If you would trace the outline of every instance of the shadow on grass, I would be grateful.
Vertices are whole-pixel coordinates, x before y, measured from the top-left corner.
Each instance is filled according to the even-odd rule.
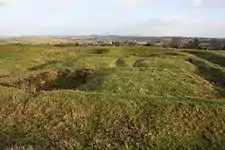
[[[105,79],[105,77],[109,76],[110,74],[114,72],[115,68],[103,68],[95,70],[86,68],[81,68],[79,69],[74,70],[76,71],[70,70],[65,70],[58,75],[56,79],[52,82],[51,86],[55,89],[60,90],[58,89],[67,90],[65,89],[72,90],[76,90],[89,92],[90,91],[97,91],[101,86]]]
[[[170,56],[185,56],[187,55],[177,52],[167,52],[169,53],[165,53],[165,55]]]
[[[224,71],[219,68],[218,68],[211,66],[208,64],[200,60],[195,59],[191,58],[190,57],[187,61],[193,64],[198,68],[197,70],[197,74],[204,78],[210,82],[212,82],[215,86],[216,84],[216,89],[219,93],[220,96],[224,97],[225,95],[225,71]]]
[[[78,90],[83,91],[89,92],[93,91],[97,91],[100,88],[106,77],[113,73],[115,70],[115,68],[105,68],[97,70],[95,75],[85,84],[84,84],[78,88]]]
[[[177,56],[177,57],[181,56],[185,56],[187,55],[177,52],[166,52],[162,53],[158,53],[149,55],[146,57],[154,57],[167,56]]]
[[[223,67],[225,67],[225,57],[221,55],[213,53],[214,52],[202,51],[186,51],[186,52],[194,55],[203,59],[207,60],[211,62],[219,65]]]
[[[73,69],[60,69],[56,71],[46,71],[33,75],[29,75],[29,76],[17,79],[9,79],[1,81],[0,86],[11,87],[24,90],[28,92],[29,93],[38,93],[42,91],[63,90],[71,90],[90,91],[94,91],[98,90],[101,86],[103,82],[105,77],[112,73],[114,70],[114,68],[104,68],[96,70],[91,69],[87,68],[80,68],[75,70]]]
[[[20,132],[18,131],[14,131],[16,130],[12,128],[9,130],[10,129],[6,129],[9,131],[1,131],[0,138],[0,145],[1,149],[10,150],[24,150],[43,149],[55,149],[59,148],[59,145],[57,145],[57,141],[53,139],[52,140],[49,136],[45,137],[41,137],[34,135],[30,135],[27,133]]]
[[[98,55],[103,54],[107,54],[111,51],[110,50],[109,48],[100,47],[98,48],[93,48],[92,50],[92,54],[100,54]]]

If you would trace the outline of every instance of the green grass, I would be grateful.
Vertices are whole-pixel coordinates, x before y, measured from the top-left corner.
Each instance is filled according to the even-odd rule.
[[[225,67],[225,62],[224,64],[225,60],[224,62],[225,58],[225,56],[212,51],[211,52],[209,51],[190,51],[187,53],[190,53],[197,56],[198,57],[205,59],[212,62],[213,63],[217,64],[223,67]]]
[[[61,48],[52,46],[32,45],[20,45],[5,45],[0,47],[0,104],[0,149],[117,149],[224,149],[225,145],[225,103],[224,99],[225,87],[223,83],[225,74],[222,57],[225,55],[221,52],[195,51],[182,51],[170,52],[166,49],[147,47],[68,47]],[[61,84],[74,84],[81,79],[76,74],[77,69],[82,70],[83,68],[94,69],[94,74],[85,82],[69,89],[54,89],[32,92],[23,87],[19,89],[9,85],[27,81],[26,85],[30,84],[28,79],[32,77],[31,81],[40,82],[45,79],[40,77],[40,73],[47,72],[56,77],[48,85]],[[139,60],[145,63],[139,65],[133,65]],[[62,75],[56,74],[60,71]]]

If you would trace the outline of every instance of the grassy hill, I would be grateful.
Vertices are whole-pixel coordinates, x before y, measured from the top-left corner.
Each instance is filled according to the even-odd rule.
[[[0,148],[5,149],[224,149],[225,145],[225,100],[225,52],[186,50],[170,52],[166,49],[147,47],[68,47],[62,48],[51,46],[11,44],[0,46],[0,94],[1,98],[0,113]]]

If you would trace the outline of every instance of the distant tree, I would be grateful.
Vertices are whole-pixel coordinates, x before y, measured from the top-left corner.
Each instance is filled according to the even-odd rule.
[[[202,49],[200,45],[199,39],[198,38],[194,38],[194,39],[189,41],[184,47],[184,48],[189,49]]]
[[[225,40],[222,40],[221,43],[222,47],[221,50],[225,50]]]
[[[74,46],[80,46],[80,44],[78,43],[74,43]]]
[[[210,43],[214,50],[222,50],[224,46],[222,40],[216,39],[212,39],[211,38]]]
[[[168,47],[173,48],[179,48],[181,43],[181,41],[182,39],[178,37],[173,37],[169,43],[168,42]]]
[[[193,48],[196,49],[200,49],[199,43],[200,45],[200,43],[198,38],[194,38],[193,43]]]
[[[144,45],[146,46],[153,46],[155,45],[149,42]]]
[[[191,49],[193,45],[193,43],[194,42],[190,41],[184,45],[184,48],[187,49]]]

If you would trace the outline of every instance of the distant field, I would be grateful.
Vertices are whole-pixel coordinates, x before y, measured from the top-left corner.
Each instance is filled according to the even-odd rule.
[[[68,38],[63,38],[47,37],[39,37],[33,36],[35,37],[20,37],[10,38],[12,37],[8,38],[3,38],[1,39],[0,37],[0,44],[28,44],[37,45],[44,44],[42,45],[52,44],[50,45],[62,43],[66,44],[68,43],[72,43],[76,42],[72,39]]]
[[[166,149],[224,149],[225,144],[225,52],[211,51],[184,50],[170,51],[166,49],[148,47],[60,47],[37,45],[8,44],[0,46],[0,94],[1,98],[0,113],[0,148],[5,149]]]

